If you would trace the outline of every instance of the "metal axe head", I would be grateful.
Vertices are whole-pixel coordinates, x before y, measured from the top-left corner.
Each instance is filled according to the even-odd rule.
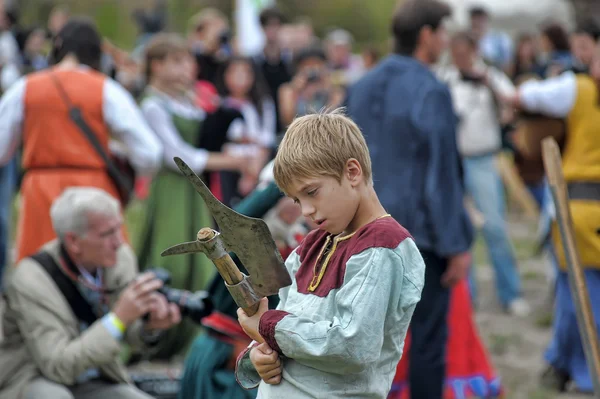
[[[248,217],[231,209],[219,201],[211,192],[202,181],[184,161],[175,156],[174,161],[204,200],[219,227],[220,233],[227,250],[235,253],[249,272],[251,285],[258,296],[268,296],[277,294],[280,288],[291,285],[291,280],[279,251],[265,222],[261,219]],[[163,256],[201,252],[203,247],[198,241],[194,241],[176,245],[165,250],[161,255]]]

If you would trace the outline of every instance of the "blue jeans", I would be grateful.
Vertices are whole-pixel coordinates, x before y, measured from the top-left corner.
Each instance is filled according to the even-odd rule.
[[[587,392],[593,392],[593,386],[589,368],[588,368],[583,347],[582,338],[579,331],[575,307],[571,293],[567,273],[558,269],[556,259],[552,254],[553,264],[557,271],[555,299],[555,309],[553,321],[553,336],[544,355],[545,360],[556,369],[567,373],[571,377],[578,389]],[[593,269],[585,269],[584,274],[590,298],[590,302],[596,329],[600,338],[600,271]]]
[[[505,208],[503,186],[496,166],[494,154],[478,157],[464,157],[463,162],[466,190],[473,199],[477,208],[483,215],[485,219],[482,231],[490,259],[495,271],[497,294],[502,305],[507,306],[512,301],[520,296],[520,279],[517,269],[514,251],[509,238],[505,218]],[[474,279],[469,279],[473,297],[477,296]]]
[[[5,266],[8,261],[8,246],[10,235],[10,223],[12,199],[15,189],[17,174],[17,163],[14,157],[8,164],[0,168],[0,291],[2,291],[2,278]]]
[[[544,208],[546,197],[546,185],[545,180],[539,183],[527,185],[527,189],[530,193],[536,202],[539,208],[542,209]]]

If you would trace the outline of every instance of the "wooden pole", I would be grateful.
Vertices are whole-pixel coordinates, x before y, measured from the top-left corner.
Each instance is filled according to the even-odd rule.
[[[593,384],[596,399],[600,399],[600,348],[586,283],[575,241],[572,218],[569,206],[569,199],[562,169],[562,164],[559,147],[555,139],[550,137],[543,140],[542,146],[544,166],[551,190],[556,210],[557,220],[560,232],[567,265],[569,285],[576,311],[577,321],[589,370]]]

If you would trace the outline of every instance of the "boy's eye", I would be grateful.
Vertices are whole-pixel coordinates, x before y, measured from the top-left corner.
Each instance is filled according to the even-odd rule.
[[[318,190],[317,189],[313,189],[315,190],[312,190],[308,192],[307,193],[308,196],[312,197],[316,195]]]
[[[299,205],[300,203],[298,199],[293,199],[294,204],[295,204]]]

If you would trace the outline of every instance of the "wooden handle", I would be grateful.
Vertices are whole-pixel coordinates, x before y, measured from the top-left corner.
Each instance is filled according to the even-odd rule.
[[[542,141],[543,162],[552,193],[556,209],[557,221],[561,235],[563,247],[567,265],[569,283],[575,307],[578,325],[581,334],[585,357],[589,366],[596,398],[600,398],[600,349],[584,273],[582,269],[578,251],[576,245],[572,219],[569,204],[568,192],[563,173],[560,151],[557,142],[552,138],[547,138]]]
[[[225,252],[225,255],[219,258],[213,259],[212,260],[221,275],[227,284],[231,285],[235,285],[239,283],[243,280],[243,276],[239,269],[229,254]],[[205,242],[215,238],[215,233],[213,229],[209,228],[202,228],[197,235],[197,240]]]
[[[219,273],[227,284],[231,286],[238,284],[243,281],[244,277],[231,257],[227,252],[222,257],[211,259]],[[198,241],[205,242],[212,240],[215,236],[215,231],[210,228],[203,228],[198,232],[197,237]],[[257,303],[249,307],[243,309],[248,316],[253,316],[258,310],[260,303]]]

